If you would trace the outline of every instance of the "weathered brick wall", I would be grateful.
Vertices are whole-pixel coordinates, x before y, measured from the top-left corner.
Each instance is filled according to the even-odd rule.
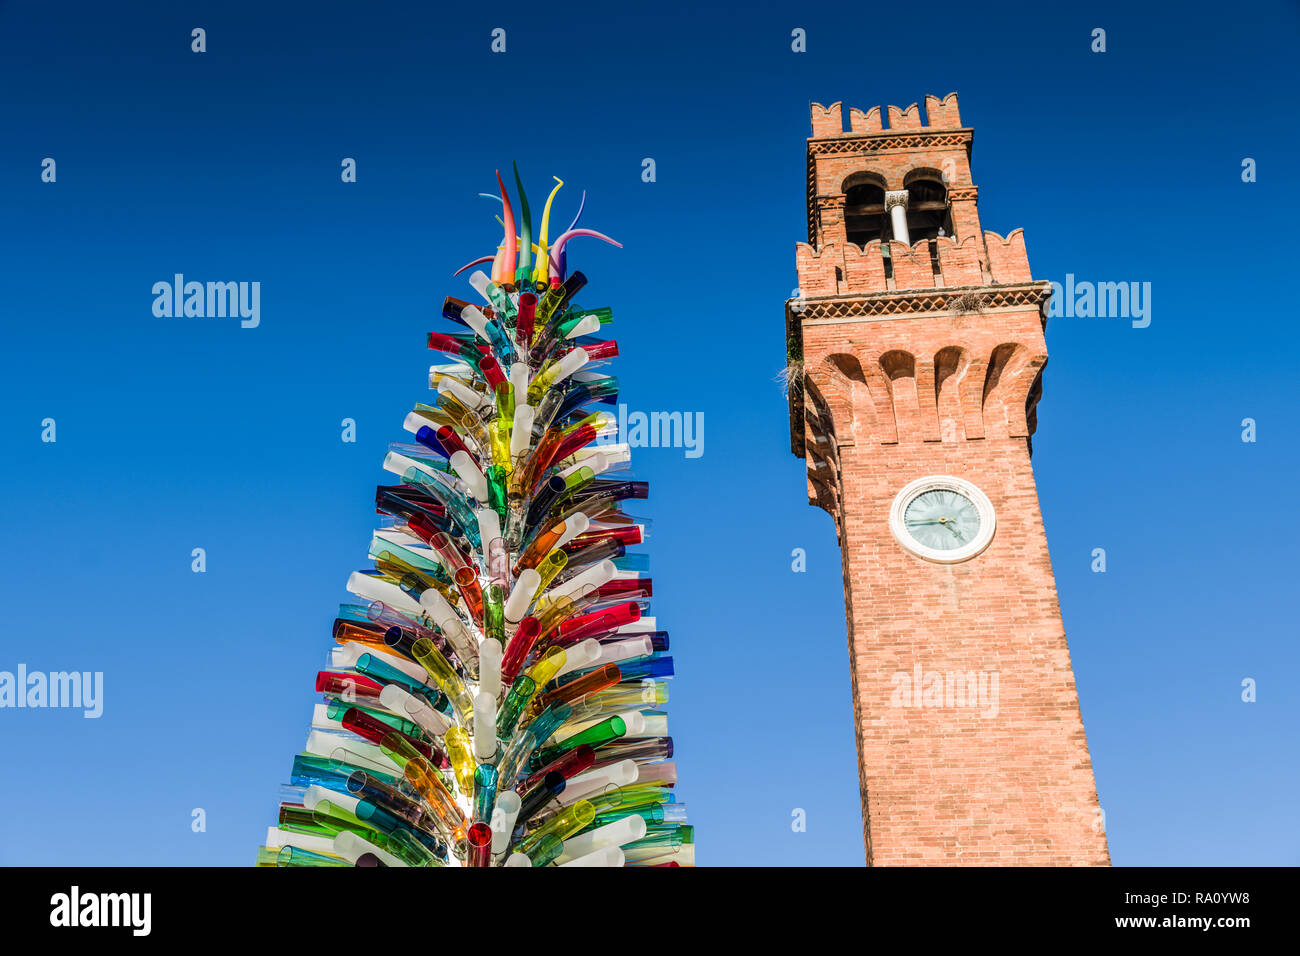
[[[843,487],[843,558],[864,819],[869,821],[872,864],[1107,865],[1108,854],[1057,596],[1025,439],[852,446],[840,449]],[[929,474],[957,475],[973,482],[992,499],[998,529],[988,549],[971,561],[940,566],[914,556],[899,546],[888,529],[888,513],[895,494],[908,479]],[[898,673],[914,676],[918,664],[924,675],[970,673],[997,679],[996,707],[897,705]]]

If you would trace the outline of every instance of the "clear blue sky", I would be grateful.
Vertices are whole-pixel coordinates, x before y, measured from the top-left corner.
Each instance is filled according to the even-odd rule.
[[[96,721],[68,711],[0,711],[0,863],[250,864],[310,718],[313,683],[348,572],[363,567],[381,458],[412,404],[427,396],[424,341],[442,297],[468,289],[450,271],[494,247],[492,172],[517,159],[538,205],[553,173],[567,180],[556,210],[566,224],[581,190],[589,191],[585,222],[624,241],[625,250],[575,242],[572,263],[592,277],[583,303],[615,307],[622,398],[632,409],[704,412],[703,457],[668,448],[637,451],[636,471],[650,480],[655,613],[672,634],[677,665],[670,721],[702,864],[860,864],[862,853],[839,558],[830,518],[805,504],[803,464],[789,454],[786,404],[773,377],[784,362],[783,302],[795,285],[794,242],[805,238],[804,149],[810,100],[868,107],[959,91],[986,229],[1024,228],[1036,277],[1152,282],[1152,321],[1053,319],[1034,463],[1111,849],[1116,864],[1297,864],[1300,856],[1295,550],[1296,394],[1295,6],[1291,3],[1008,5],[933,3],[909,9],[853,4],[670,5],[438,4],[153,3],[110,11],[98,4],[0,4],[0,253],[0,443],[0,578],[6,583],[0,669],[104,671],[105,713]],[[261,327],[243,331],[234,320],[155,319],[150,286],[180,271],[192,279],[261,281]],[[358,160],[358,183],[340,183],[342,157]],[[1108,53],[1089,52],[1092,28],[1107,29]],[[207,28],[207,54],[189,52],[194,26]],[[507,29],[507,53],[488,51],[492,28]],[[1089,572],[1094,547],[1107,549],[1108,573]],[[1240,702],[1242,678],[1258,680],[1258,702]],[[791,549],[807,549],[808,572],[791,573]],[[208,572],[190,572],[192,548],[206,548]],[[1242,158],[1258,161],[1258,183],[1241,182]],[[807,30],[808,53],[790,52],[793,28]],[[40,182],[42,158],[57,160],[57,183]],[[340,442],[342,418],[358,422],[358,442]],[[1258,442],[1240,441],[1244,417],[1258,421]],[[790,831],[794,807],[808,811],[807,833]],[[208,832],[190,832],[194,807],[206,809]],[[39,441],[45,417],[57,420],[57,443]],[[643,158],[657,161],[657,183],[641,182]]]

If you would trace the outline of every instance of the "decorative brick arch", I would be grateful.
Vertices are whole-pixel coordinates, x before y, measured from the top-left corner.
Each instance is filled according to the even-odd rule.
[[[1032,351],[1020,343],[1004,343],[995,347],[990,355],[983,390],[983,416],[986,436],[992,438],[1028,438],[1030,434],[1026,413],[1028,398],[1047,359],[1046,353]]]
[[[834,414],[815,381],[806,376],[802,384],[805,397],[805,457],[807,464],[807,487],[809,504],[825,510],[835,522],[838,536],[840,530],[841,498],[839,471],[840,467]]]
[[[934,396],[940,441],[959,441],[966,438],[965,417],[961,392],[962,381],[972,366],[970,354],[965,348],[958,346],[946,346],[934,355]]]
[[[855,441],[866,441],[871,437],[876,418],[875,408],[865,374],[860,361],[856,356],[845,353],[835,353],[826,357],[826,363],[837,372],[841,382],[847,383],[849,401],[847,419],[842,419],[848,426],[842,434],[842,439],[850,438]]]
[[[893,416],[897,429],[895,441],[905,441],[921,438],[922,427],[917,386],[917,358],[910,352],[899,350],[891,350],[882,354],[878,361],[879,368],[887,382],[892,405]]]
[[[892,188],[905,189],[918,179],[927,179],[931,178],[943,184],[946,188],[950,185],[944,177],[943,170],[927,163],[913,163],[904,168],[898,185]]]
[[[840,182],[839,191],[841,195],[846,194],[852,187],[869,184],[875,185],[886,191],[892,188],[889,184],[885,175],[877,170],[873,169],[860,169],[850,173]]]

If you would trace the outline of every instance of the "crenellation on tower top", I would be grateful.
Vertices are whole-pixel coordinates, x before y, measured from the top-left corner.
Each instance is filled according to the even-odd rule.
[[[937,96],[929,95],[924,98],[926,115],[929,127],[937,129],[957,129],[962,127],[956,91],[941,99]]]
[[[842,102],[836,102],[827,106],[814,102],[810,106],[812,133],[813,138],[843,134]]]
[[[882,124],[880,107],[876,106],[865,112],[857,108],[850,108],[850,131],[854,133],[866,134],[882,132]]]
[[[1028,262],[1023,228],[1018,227],[1004,237],[993,231],[984,231],[985,247],[988,257],[989,269],[994,282],[1003,283],[1030,282],[1032,278]]]
[[[920,113],[919,104],[913,103],[903,111],[894,105],[887,106],[888,128],[893,131],[902,130],[919,130],[923,128]]]
[[[964,237],[948,236],[918,240],[910,245],[897,240],[874,239],[861,245],[849,242],[833,242],[818,246],[802,242],[796,243],[796,267],[800,282],[799,288],[805,302],[826,297],[866,295],[905,290],[956,289],[985,285],[1012,285],[1032,282],[1022,228],[1005,237],[991,231]]]
[[[942,98],[931,94],[924,97],[924,118],[919,103],[914,103],[905,108],[887,104],[884,115],[888,118],[888,127],[882,126],[882,113],[879,105],[866,110],[856,107],[849,108],[849,129],[845,130],[843,123],[843,102],[837,102],[827,105],[815,102],[810,103],[812,138],[873,135],[882,133],[931,130],[953,130],[962,128],[957,93],[953,92]]]

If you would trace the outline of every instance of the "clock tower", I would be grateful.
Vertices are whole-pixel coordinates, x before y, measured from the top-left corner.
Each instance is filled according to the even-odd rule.
[[[812,104],[807,154],[808,242],[796,244],[799,293],[786,304],[792,450],[807,461],[809,501],[832,515],[841,549],[866,858],[872,865],[1108,865],[1108,851],[1030,459],[1047,355],[1044,332],[1049,283],[1031,279],[1023,233],[983,231],[970,164],[973,131],[961,123],[956,94],[904,108],[849,110],[847,131],[840,104]]]

